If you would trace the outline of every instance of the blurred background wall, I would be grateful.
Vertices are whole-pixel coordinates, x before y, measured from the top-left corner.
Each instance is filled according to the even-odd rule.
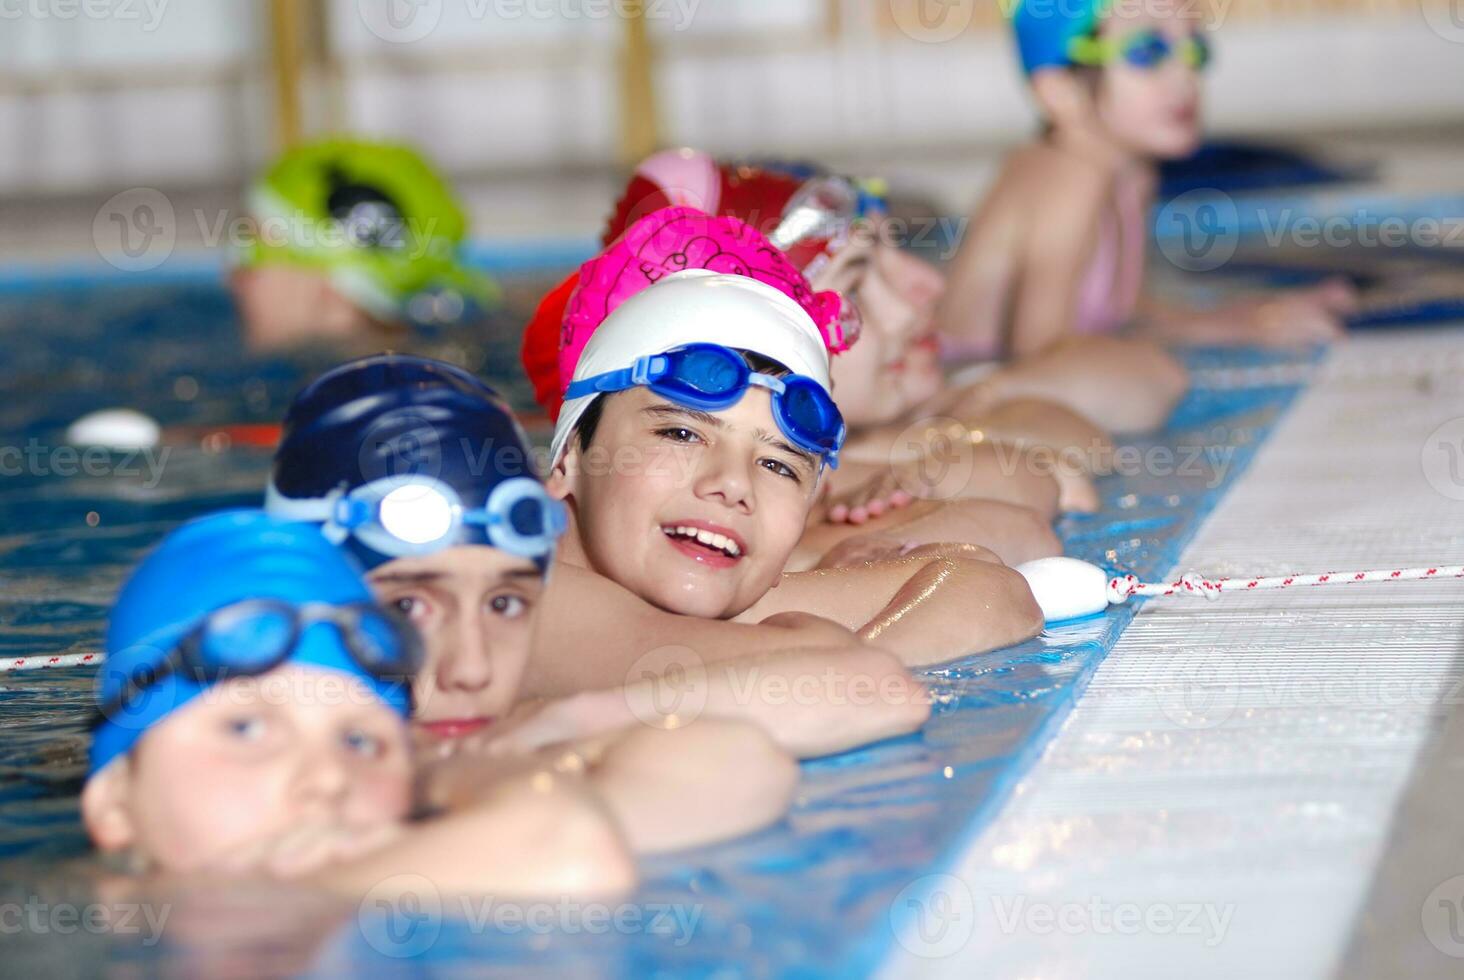
[[[96,193],[143,183],[177,189],[235,186],[274,152],[283,135],[276,85],[282,49],[299,78],[298,133],[356,130],[408,138],[426,147],[450,174],[467,183],[608,172],[655,138],[744,155],[811,156],[867,169],[897,167],[899,159],[980,157],[1029,133],[1034,120],[1000,16],[1010,0],[645,0],[644,28],[657,98],[653,112],[627,71],[625,0],[0,0],[0,198]],[[1407,128],[1424,133],[1459,126],[1464,85],[1464,0],[1210,0],[1206,15],[1217,28],[1218,61],[1210,82],[1212,131],[1258,135],[1355,134]]]

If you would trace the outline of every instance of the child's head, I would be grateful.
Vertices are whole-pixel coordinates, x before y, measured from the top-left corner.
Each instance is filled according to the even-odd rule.
[[[731,618],[751,606],[776,582],[803,531],[824,463],[836,464],[844,433],[843,422],[828,395],[828,357],[825,340],[806,311],[781,291],[746,277],[693,270],[670,276],[621,304],[597,329],[580,355],[554,434],[551,490],[572,501],[579,543],[590,566],[652,603],[673,612],[710,618]]]
[[[812,276],[814,288],[833,291],[860,310],[863,326],[858,342],[831,363],[834,398],[849,425],[855,429],[897,421],[940,392],[944,385],[933,321],[935,308],[945,290],[944,276],[930,264],[881,239],[876,228],[870,233],[854,237]]]
[[[84,821],[95,844],[105,851],[130,851],[146,865],[177,872],[221,869],[251,848],[305,823],[361,834],[404,818],[410,801],[410,768],[406,735],[407,687],[420,654],[413,631],[374,603],[358,569],[311,526],[281,522],[256,511],[233,511],[195,521],[172,534],[136,569],[114,606],[99,687],[100,711],[82,803]]]
[[[651,156],[637,168],[605,232],[606,241],[619,237],[637,216],[668,204],[697,208],[748,224],[781,249],[794,268],[807,276],[813,289],[837,293],[844,309],[843,319],[859,324],[857,338],[845,329],[849,349],[835,357],[832,365],[833,393],[846,420],[853,429],[897,420],[937,393],[943,384],[933,333],[933,311],[945,289],[942,273],[888,240],[883,189],[878,181],[857,182],[827,175],[800,176],[760,166],[719,164],[705,152],[674,149]]]
[[[493,391],[466,371],[428,358],[380,354],[343,365],[315,381],[296,397],[287,417],[265,508],[274,514],[322,523],[325,534],[363,562],[376,598],[407,616],[423,635],[428,659],[416,682],[414,721],[436,735],[455,735],[504,715],[514,702],[531,649],[533,629],[553,547],[564,526],[563,505],[548,497],[537,475],[529,445],[508,407]]]
[[[1178,0],[1021,0],[1012,19],[1023,63],[1048,121],[1056,128],[1096,130],[1127,153],[1151,159],[1183,158],[1197,150],[1201,136],[1201,88],[1198,75],[1209,62],[1209,43],[1201,11]]]
[[[286,346],[314,339],[364,339],[412,323],[451,323],[492,301],[497,291],[486,279],[461,265],[456,254],[466,232],[466,220],[448,184],[425,159],[408,147],[360,140],[326,139],[295,148],[280,158],[249,190],[248,205],[254,227],[251,240],[242,249],[231,282],[249,338],[260,347]]]

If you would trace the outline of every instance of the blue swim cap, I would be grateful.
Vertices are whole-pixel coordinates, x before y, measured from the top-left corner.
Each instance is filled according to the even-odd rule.
[[[257,510],[235,510],[194,520],[169,535],[135,570],[116,600],[109,625],[106,659],[98,677],[98,704],[110,705],[141,672],[161,665],[189,630],[212,611],[249,599],[278,599],[292,604],[323,603],[335,605],[371,601],[371,594],[355,564],[323,538],[316,526],[279,521]],[[144,689],[99,723],[91,749],[90,775],[130,750],[148,729],[201,694],[211,685],[172,671]],[[356,663],[333,625],[319,623],[307,626],[289,660],[342,672],[357,680],[405,719],[410,708],[406,686],[373,677]]]
[[[1102,19],[1112,0],[1019,0],[1012,15],[1012,24],[1024,69],[1029,76],[1043,67],[1073,67],[1072,46],[1075,40],[1095,35]]]
[[[270,494],[271,500],[317,498],[393,478],[424,477],[447,485],[467,508],[485,508],[495,489],[512,480],[540,482],[527,439],[504,399],[468,371],[443,362],[411,355],[381,354],[346,363],[317,379],[297,396],[286,415],[282,441],[275,457]],[[394,557],[371,548],[353,535],[341,543],[370,570]],[[454,543],[495,546],[485,526],[468,524]]]

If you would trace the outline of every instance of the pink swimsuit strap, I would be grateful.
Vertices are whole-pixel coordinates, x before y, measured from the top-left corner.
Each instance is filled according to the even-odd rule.
[[[1133,185],[1122,181],[1116,189],[1114,202],[1116,214],[1106,211],[1101,220],[1093,258],[1080,286],[1074,322],[1074,332],[1086,335],[1114,333],[1127,324],[1135,314],[1142,283],[1146,238],[1142,202]]]

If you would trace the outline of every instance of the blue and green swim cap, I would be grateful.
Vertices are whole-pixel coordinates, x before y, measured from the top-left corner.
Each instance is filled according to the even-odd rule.
[[[1076,63],[1073,52],[1076,41],[1096,35],[1101,21],[1111,7],[1112,0],[1018,0],[1010,18],[1024,69],[1029,76],[1041,69],[1049,67],[1073,67]]]
[[[498,289],[489,279],[463,265],[458,254],[467,232],[467,218],[446,181],[420,154],[405,145],[337,138],[309,143],[288,151],[250,187],[247,204],[259,231],[239,257],[242,268],[278,263],[317,270],[328,276],[335,289],[375,317],[388,322],[442,323],[461,319],[471,308],[483,309],[498,301]]]
[[[107,639],[107,656],[97,679],[98,704],[114,704],[133,680],[161,667],[187,633],[210,613],[244,600],[277,600],[294,605],[317,603],[338,605],[373,601],[357,565],[323,538],[316,526],[279,521],[258,510],[234,510],[194,520],[173,532],[137,567],[121,591],[112,612]],[[100,720],[91,746],[89,775],[131,750],[147,731],[211,687],[184,672],[171,671],[145,687]],[[410,708],[407,684],[378,678],[365,671],[349,653],[337,629],[327,622],[307,625],[287,661],[344,673],[405,718]]]

